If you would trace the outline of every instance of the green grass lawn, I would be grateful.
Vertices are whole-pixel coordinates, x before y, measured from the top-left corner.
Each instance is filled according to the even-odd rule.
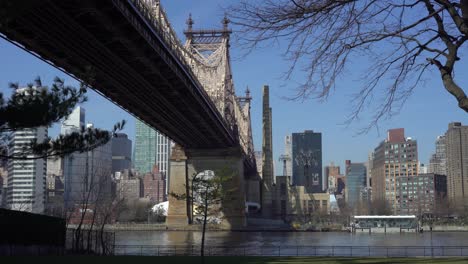
[[[295,264],[310,263],[339,264],[395,263],[404,263],[427,264],[445,263],[468,264],[468,258],[352,258],[318,257],[206,257],[203,264],[258,264],[262,263],[271,264],[286,264],[291,263]],[[41,263],[46,263],[50,264],[54,263],[67,264],[77,263],[92,264],[94,263],[99,264],[118,264],[122,263],[129,264],[174,264],[178,263],[185,264],[193,264],[202,263],[200,257],[37,257],[36,260],[40,260]],[[0,258],[0,263],[31,263],[31,257]]]

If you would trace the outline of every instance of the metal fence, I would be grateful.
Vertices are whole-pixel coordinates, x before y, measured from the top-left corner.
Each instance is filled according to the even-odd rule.
[[[325,256],[348,257],[441,257],[468,256],[468,246],[279,246],[247,247],[209,246],[205,248],[205,256]],[[196,256],[200,255],[200,246],[164,246],[142,245],[115,245],[114,252],[115,255],[163,256]]]
[[[75,252],[85,254],[108,255],[112,255],[114,250],[115,238],[115,233],[106,231],[82,229],[80,230],[80,234],[76,235],[77,229],[67,229],[67,237],[65,246],[67,250],[71,252]]]

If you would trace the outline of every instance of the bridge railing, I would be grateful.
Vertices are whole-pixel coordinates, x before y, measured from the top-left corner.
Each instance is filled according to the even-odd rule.
[[[194,84],[196,88],[205,95],[212,104],[212,109],[217,111],[220,117],[220,121],[224,122],[224,125],[227,129],[228,127],[222,113],[217,108],[215,104],[212,100],[192,69],[191,65],[196,61],[192,53],[187,50],[177,36],[170,23],[164,10],[161,5],[159,0],[127,0],[135,7],[148,23],[153,31],[161,38],[165,46],[169,49],[171,54],[175,57],[176,63],[178,63],[186,74],[188,74],[189,78]],[[178,71],[177,67],[175,70]]]
[[[238,125],[239,136],[240,144],[244,152],[248,157],[248,158],[252,160],[255,158],[253,150],[253,145],[251,144],[252,140],[250,137],[250,132],[249,134],[250,126],[249,122],[251,121],[245,116],[244,115],[242,108],[238,100],[234,100],[234,106],[235,114]]]
[[[321,257],[325,256],[338,257],[456,257],[464,257],[468,256],[468,246],[285,246],[247,246],[241,247],[229,246],[209,246],[205,247],[205,255],[208,256],[317,256]],[[142,245],[115,245],[114,255],[163,256],[200,256],[200,246],[164,246]]]
[[[176,57],[179,63],[182,64],[186,71],[188,72],[199,87],[202,87],[201,83],[200,83],[191,69],[190,62],[188,58],[192,59],[193,55],[185,49],[177,35],[173,29],[167,17],[166,13],[162,7],[159,0],[129,0],[150,23],[153,28],[165,42],[166,46],[170,49],[172,54]]]

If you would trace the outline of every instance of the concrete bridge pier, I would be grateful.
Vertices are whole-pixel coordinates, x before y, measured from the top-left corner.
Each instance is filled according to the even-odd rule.
[[[225,176],[227,179],[223,184],[226,196],[223,202],[221,211],[222,219],[221,227],[228,229],[234,229],[246,226],[245,207],[245,196],[244,163],[241,148],[237,147],[222,149],[196,150],[192,149],[184,151],[181,147],[176,145],[173,149],[171,157],[171,177],[169,189],[169,193],[181,194],[185,194],[190,191],[187,184],[194,175],[206,171],[213,171],[216,176]],[[190,205],[184,200],[174,198],[170,194],[169,199],[169,208],[166,222],[169,227],[180,227],[188,225],[190,213]]]

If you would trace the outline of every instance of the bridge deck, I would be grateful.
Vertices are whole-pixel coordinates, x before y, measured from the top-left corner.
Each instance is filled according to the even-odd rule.
[[[134,4],[136,0],[66,0],[13,0],[0,2],[0,31],[7,39],[17,42],[27,50],[32,51],[47,61],[80,79],[87,78],[91,72],[93,78],[90,84],[94,89],[121,107],[165,134],[178,143],[187,148],[205,149],[238,146],[237,140],[208,96],[187,67],[179,61],[154,27],[143,17]]]

